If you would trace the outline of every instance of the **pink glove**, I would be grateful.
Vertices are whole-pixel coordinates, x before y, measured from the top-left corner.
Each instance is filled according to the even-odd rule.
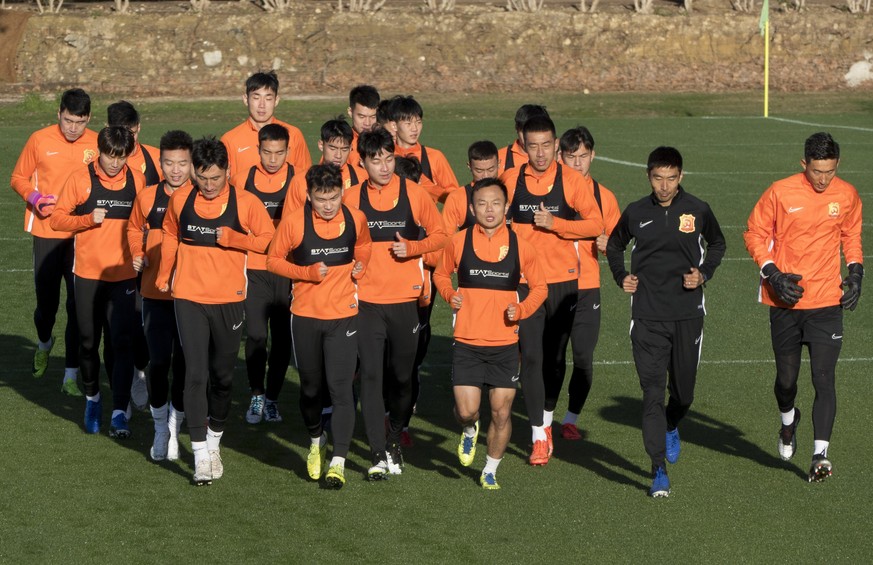
[[[27,202],[32,205],[32,206],[38,215],[43,218],[50,216],[56,207],[56,197],[53,195],[43,195],[38,192],[34,192],[27,198]]]

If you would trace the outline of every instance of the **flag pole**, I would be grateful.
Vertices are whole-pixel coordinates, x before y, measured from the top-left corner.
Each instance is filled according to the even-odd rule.
[[[765,36],[764,55],[765,59],[764,64],[764,107],[763,114],[765,118],[769,116],[769,45],[770,41],[769,24],[769,17],[765,23],[765,27],[764,32]]]

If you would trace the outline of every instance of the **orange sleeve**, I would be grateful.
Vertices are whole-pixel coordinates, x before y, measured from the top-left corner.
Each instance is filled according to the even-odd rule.
[[[128,244],[132,258],[136,258],[145,255],[144,240],[144,230],[146,223],[146,211],[143,209],[148,206],[148,203],[153,201],[156,189],[158,185],[154,185],[138,193],[133,206],[127,227]],[[148,195],[152,196],[151,200]]]
[[[603,208],[603,217],[605,233],[609,236],[617,224],[621,214],[621,210],[618,202],[613,192],[601,186],[601,201]]]
[[[528,296],[519,305],[519,319],[525,319],[531,316],[544,302],[548,295],[548,289],[545,276],[536,254],[536,250],[532,246],[522,239],[518,237],[519,255],[521,270],[524,278],[527,282],[530,289]]]
[[[11,176],[11,186],[21,197],[25,201],[35,190],[32,179],[37,167],[38,161],[36,133],[30,136],[23,149],[16,163]]]
[[[303,210],[298,210],[291,214],[284,215],[274,234],[268,250],[266,264],[268,271],[290,279],[319,283],[323,278],[319,273],[319,265],[300,266],[295,264],[288,259],[289,255],[293,249],[301,244],[303,237]]]
[[[50,226],[55,230],[75,233],[95,226],[92,215],[88,214],[83,216],[73,215],[75,208],[87,200],[87,190],[90,186],[90,178],[85,169],[85,185],[81,182],[83,174],[73,174],[66,182],[60,192],[55,210],[49,218]]]
[[[856,191],[852,190],[851,199],[852,205],[844,221],[841,225],[840,236],[843,254],[847,264],[856,263],[863,264],[863,256],[861,235],[862,229],[862,202]]]
[[[363,213],[356,209],[350,207],[349,209],[354,219],[357,229],[354,258],[356,263],[360,262],[364,268],[358,274],[353,276],[356,280],[361,278],[364,274],[369,263],[372,252],[372,242],[366,218]]]
[[[447,234],[451,235],[457,232],[460,225],[462,225],[466,217],[466,190],[455,190],[449,194],[443,207],[442,212],[443,223]]]
[[[289,185],[283,207],[283,217],[297,209],[303,207],[306,201],[307,191],[305,176],[308,169],[301,172],[295,168],[295,173]]]
[[[423,240],[417,241],[407,241],[407,254],[411,257],[420,256],[437,250],[443,247],[447,238],[439,212],[435,204],[423,190],[410,182],[407,187],[407,191],[415,220],[417,224],[425,229],[427,234]]]
[[[287,127],[289,131],[291,151],[289,158],[296,171],[307,171],[312,165],[312,161],[310,153],[304,137],[299,129],[293,126]]]
[[[758,266],[762,267],[766,264],[774,261],[772,253],[772,243],[775,224],[775,214],[776,206],[774,185],[771,185],[754,206],[747,222],[747,230],[743,235],[746,248]]]
[[[554,216],[551,231],[565,239],[578,239],[596,237],[603,233],[604,228],[602,215],[593,194],[593,187],[591,179],[583,177],[577,173],[573,175],[564,175],[564,183],[565,197],[568,203],[582,216],[582,220],[568,220]]]
[[[176,261],[176,254],[179,243],[179,231],[178,220],[181,210],[190,191],[196,189],[192,187],[187,190],[177,190],[171,196],[162,226],[161,257],[160,268],[156,278],[155,285],[158,290],[169,286],[169,280]]]
[[[438,292],[447,303],[451,304],[451,300],[457,291],[453,285],[452,274],[456,272],[458,263],[458,259],[456,256],[455,238],[452,236],[441,251],[439,260],[433,273],[433,282]]]
[[[260,200],[248,192],[238,190],[237,194],[240,210],[240,219],[242,226],[248,232],[242,233],[229,229],[222,229],[222,237],[217,241],[220,246],[246,251],[251,251],[264,254],[274,234],[274,224]]]

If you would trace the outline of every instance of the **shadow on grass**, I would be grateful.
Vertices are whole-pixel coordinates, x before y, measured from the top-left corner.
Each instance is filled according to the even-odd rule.
[[[806,480],[807,476],[805,472],[792,463],[784,461],[750,441],[742,430],[726,422],[721,421],[699,412],[691,410],[680,424],[682,443],[689,442],[711,450],[732,456],[744,458],[769,468],[787,470]],[[624,396],[613,396],[611,405],[601,408],[600,415],[606,421],[639,429],[641,425],[642,399]],[[776,437],[774,432],[774,451]]]

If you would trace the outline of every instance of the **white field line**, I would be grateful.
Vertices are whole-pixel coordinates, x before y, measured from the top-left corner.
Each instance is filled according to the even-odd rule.
[[[706,365],[744,365],[775,364],[774,360],[772,359],[751,359],[701,360],[700,363]],[[602,366],[633,366],[634,360],[603,360],[601,361],[595,361],[593,365]],[[869,363],[873,362],[873,357],[841,357],[837,363]],[[438,363],[434,364],[424,363],[423,368],[440,369],[451,368],[452,364]],[[808,363],[809,359],[803,358],[802,363]],[[572,361],[568,360],[567,365],[572,367]]]
[[[701,116],[700,119],[707,120],[770,120],[793,124],[832,129],[846,129],[856,131],[873,132],[873,128],[868,128],[857,126],[847,126],[843,125],[815,123],[785,118],[774,117],[772,116],[765,118],[761,116],[748,116],[744,117],[730,116]]]

